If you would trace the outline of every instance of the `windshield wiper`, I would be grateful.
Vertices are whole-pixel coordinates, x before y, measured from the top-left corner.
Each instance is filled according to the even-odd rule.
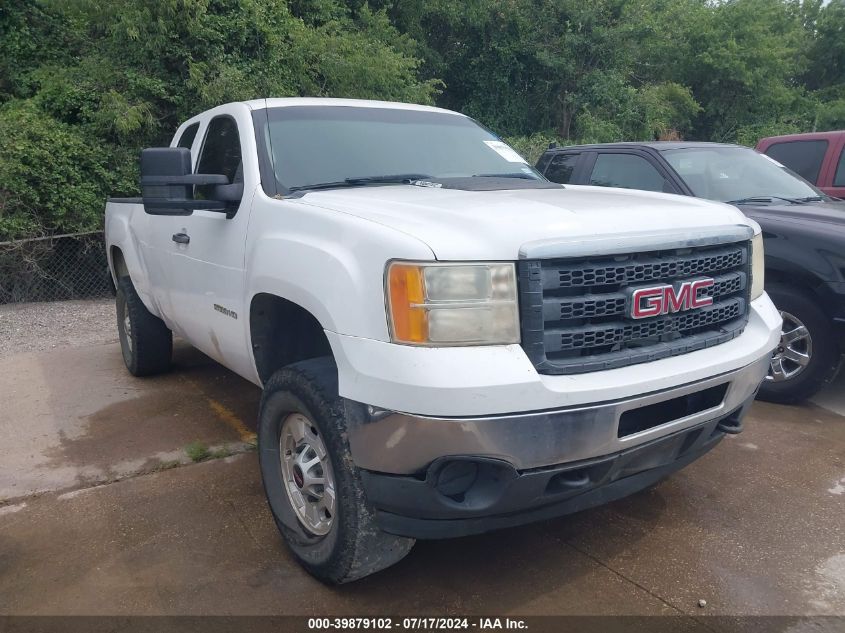
[[[780,196],[755,196],[729,201],[726,203],[736,205],[763,202],[771,203],[775,200],[782,200],[790,203],[791,204],[799,204],[805,201],[804,200]]]
[[[355,177],[347,178],[342,181],[335,181],[290,187],[287,191],[294,192],[299,191],[351,187],[366,186],[370,184],[400,184],[405,183],[410,184],[416,180],[423,180],[430,179],[430,176],[423,174],[396,174],[394,175],[384,175]]]
[[[813,196],[809,196],[795,199],[803,203],[812,202],[818,202],[825,201],[829,198],[826,196],[817,195]]]
[[[533,175],[520,172],[514,172],[512,173],[495,173],[475,174],[471,177],[476,178],[497,178],[514,178],[521,179],[540,180]]]
[[[351,185],[366,184],[375,183],[373,184],[410,183],[417,180],[430,180],[432,177],[426,174],[412,173],[406,174],[398,174],[358,177],[346,178],[345,182]]]

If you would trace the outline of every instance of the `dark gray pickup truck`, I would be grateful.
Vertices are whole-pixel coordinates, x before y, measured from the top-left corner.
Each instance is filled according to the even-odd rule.
[[[699,197],[733,204],[762,226],[765,243],[766,290],[780,311],[784,321],[782,338],[759,396],[774,402],[795,402],[808,398],[837,375],[845,345],[845,202],[828,196],[770,157],[738,145],[697,142],[643,142],[551,147],[540,157],[536,168],[552,181],[564,184],[629,188]]]

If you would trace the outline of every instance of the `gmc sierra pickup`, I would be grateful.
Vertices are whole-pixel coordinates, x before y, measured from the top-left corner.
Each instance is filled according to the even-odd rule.
[[[381,102],[294,98],[231,103],[200,114],[180,125],[169,148],[146,149],[141,154],[141,199],[110,199],[105,210],[108,257],[117,288],[117,322],[123,356],[130,373],[141,376],[168,369],[174,333],[264,390],[258,420],[259,462],[269,506],[282,535],[303,566],[320,579],[336,583],[354,580],[400,560],[417,539],[467,535],[574,512],[642,490],[706,453],[727,434],[738,432],[779,340],[781,318],[763,290],[763,251],[759,226],[731,206],[668,195],[597,188],[567,189],[546,180],[500,139],[466,116],[436,108]]]

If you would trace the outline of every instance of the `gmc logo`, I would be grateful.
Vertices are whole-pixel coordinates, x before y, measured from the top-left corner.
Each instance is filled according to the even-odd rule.
[[[712,305],[714,299],[710,296],[700,296],[701,291],[714,286],[715,281],[711,278],[705,278],[678,283],[674,285],[666,285],[637,289],[632,292],[630,315],[633,319],[639,319],[690,310]]]

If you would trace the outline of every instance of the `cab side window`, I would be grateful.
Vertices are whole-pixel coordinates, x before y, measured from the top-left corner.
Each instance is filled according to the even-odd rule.
[[[574,171],[575,166],[580,155],[579,153],[574,153],[570,154],[558,154],[553,157],[544,175],[551,181],[557,183],[566,184],[570,182]]]
[[[790,141],[773,144],[764,151],[767,155],[796,172],[811,183],[816,183],[828,148],[828,140],[809,140],[807,141]]]
[[[634,154],[612,153],[598,154],[590,180],[591,185],[634,189],[661,192],[665,190],[665,180],[658,170],[645,159]]]
[[[183,132],[177,144],[177,147],[191,149],[199,127],[199,121],[187,127]]]

